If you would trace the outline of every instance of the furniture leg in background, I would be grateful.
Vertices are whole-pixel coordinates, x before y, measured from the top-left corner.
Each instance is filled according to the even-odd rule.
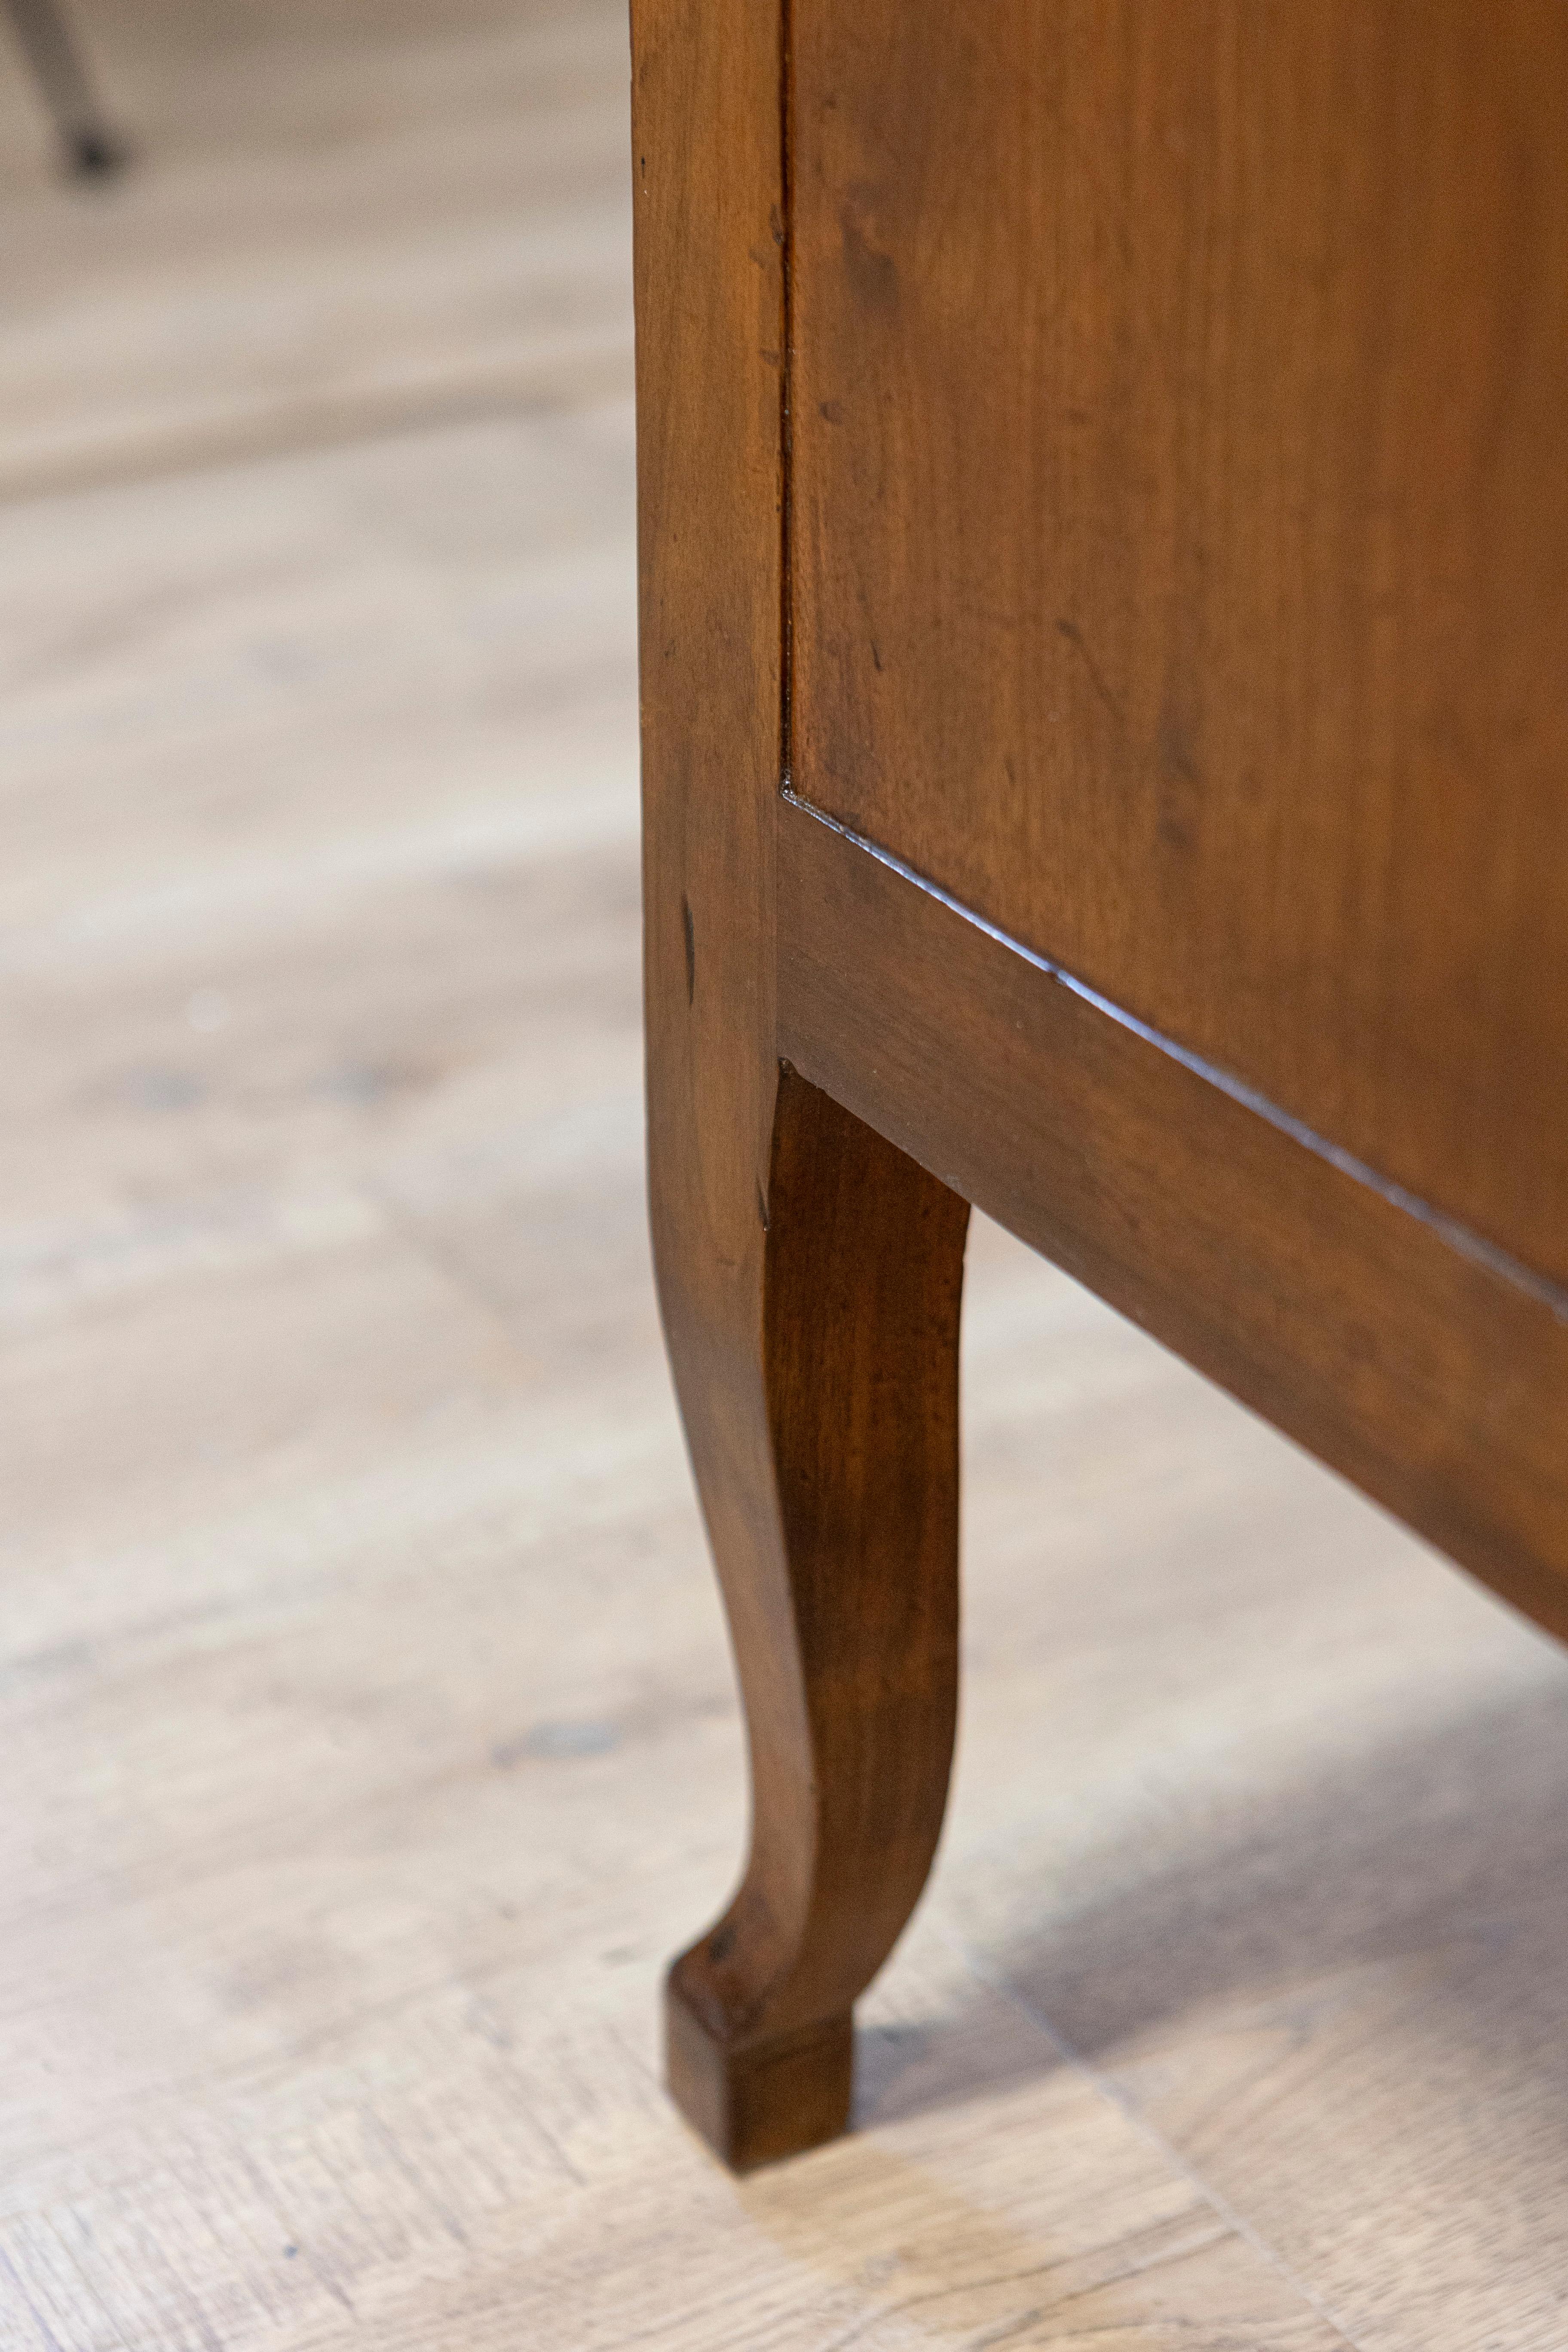
[[[126,149],[107,124],[76,43],[55,0],[5,0],[13,26],[51,114],[69,168],[83,176],[100,176],[117,169],[125,162]]]

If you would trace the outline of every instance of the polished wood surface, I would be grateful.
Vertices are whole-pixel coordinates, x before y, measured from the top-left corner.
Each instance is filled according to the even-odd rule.
[[[1568,1289],[1568,14],[1553,0],[1064,0],[953,8],[942,0],[792,0],[792,772],[796,791],[1334,1144]]]
[[[784,807],[778,824],[780,1047],[802,1070],[972,1200],[1347,1476],[1561,1637],[1568,1637],[1568,1328],[1550,1300],[1454,1246],[1452,1240],[1019,956],[979,926],[798,807]]]
[[[652,1227],[661,1310],[746,1698],[753,1803],[752,1851],[742,1883],[725,1916],[675,1965],[669,1985],[669,2077],[678,2098],[738,2169],[834,2137],[849,2118],[851,2004],[886,1957],[925,1880],[944,1803],[955,1702],[958,1296],[967,1206],[819,1092],[779,1072],[771,959],[757,950],[773,925],[771,845],[779,758],[783,287],[776,26],[764,10],[730,23],[701,0],[659,1],[635,16],[634,213],[643,321],[638,368],[645,826],[645,952]]]
[[[1568,481],[1562,434],[1568,231],[1563,19],[1531,0],[1510,0],[1494,26],[1458,5],[1248,9],[1226,0],[986,9],[791,0],[731,19],[696,0],[647,0],[635,14],[648,1081],[655,1241],[668,1338],[752,1715],[753,1856],[796,1849],[804,1784],[818,1817],[901,1818],[942,1773],[929,1736],[884,1759],[852,1676],[780,1769],[776,1681],[800,1674],[783,1475],[789,1441],[769,1397],[762,1310],[777,1073],[805,1077],[960,1196],[984,1205],[1557,1632],[1568,1631],[1568,1003],[1562,780],[1568,746]],[[738,2137],[678,2018],[670,2084],[698,2127],[737,2162],[821,2138],[826,2060],[752,2082]],[[851,1496],[868,1466],[847,1447],[834,1500],[847,1653],[898,1575],[928,1575]],[[740,2059],[764,1982],[789,2017],[803,1901],[764,1905],[763,1960],[708,2014],[714,2044]],[[801,1349],[826,1347],[818,1317],[869,1329],[888,1225],[868,1205],[862,1281],[803,1287]],[[831,1921],[843,1986],[879,1936],[884,1893],[872,1869]],[[904,1847],[893,1845],[888,1908],[905,1903]]]
[[[958,1310],[969,1205],[827,1096],[786,1070],[779,1083],[768,1185],[761,1329],[754,1360],[707,1334],[708,1355],[684,1364],[682,1395],[723,1396],[733,1412],[754,1387],[768,1450],[755,1469],[734,1449],[696,1456],[700,1491],[725,1591],[749,1728],[753,1827],[745,1878],[721,1921],[674,1965],[669,1984],[669,2076],[679,2103],[737,2171],[835,2137],[849,2123],[852,2091],[851,2007],[890,1952],[925,1883],[945,1806],[957,1699]],[[662,1300],[681,1276],[681,1235],[666,1228],[658,1262]]]

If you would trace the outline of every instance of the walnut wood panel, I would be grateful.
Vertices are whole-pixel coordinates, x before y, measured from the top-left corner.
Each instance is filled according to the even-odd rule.
[[[1568,1273],[1568,11],[1539,0],[992,0],[974,9],[939,0],[795,0],[793,39],[793,767],[796,791],[1380,1171],[1561,1280]]]
[[[780,1041],[792,1064],[969,1198],[1339,1470],[1560,1636],[1568,1636],[1568,1323],[1550,1304],[1456,1250],[1446,1238],[1041,971],[1024,955],[802,808],[783,805],[778,836]]]

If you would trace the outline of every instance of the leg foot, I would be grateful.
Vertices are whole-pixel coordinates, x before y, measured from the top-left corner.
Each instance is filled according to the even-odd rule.
[[[740,2174],[837,2137],[848,2125],[852,2092],[853,2032],[850,2011],[738,2048],[718,2040],[687,2005],[673,1974],[666,1988],[667,2072],[669,2092],[686,2117],[726,2164]]]

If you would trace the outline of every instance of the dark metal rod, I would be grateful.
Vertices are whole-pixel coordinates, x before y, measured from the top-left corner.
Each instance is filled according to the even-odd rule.
[[[73,169],[94,174],[111,170],[123,160],[123,149],[108,127],[78,48],[56,0],[5,0],[20,45],[46,101]]]

